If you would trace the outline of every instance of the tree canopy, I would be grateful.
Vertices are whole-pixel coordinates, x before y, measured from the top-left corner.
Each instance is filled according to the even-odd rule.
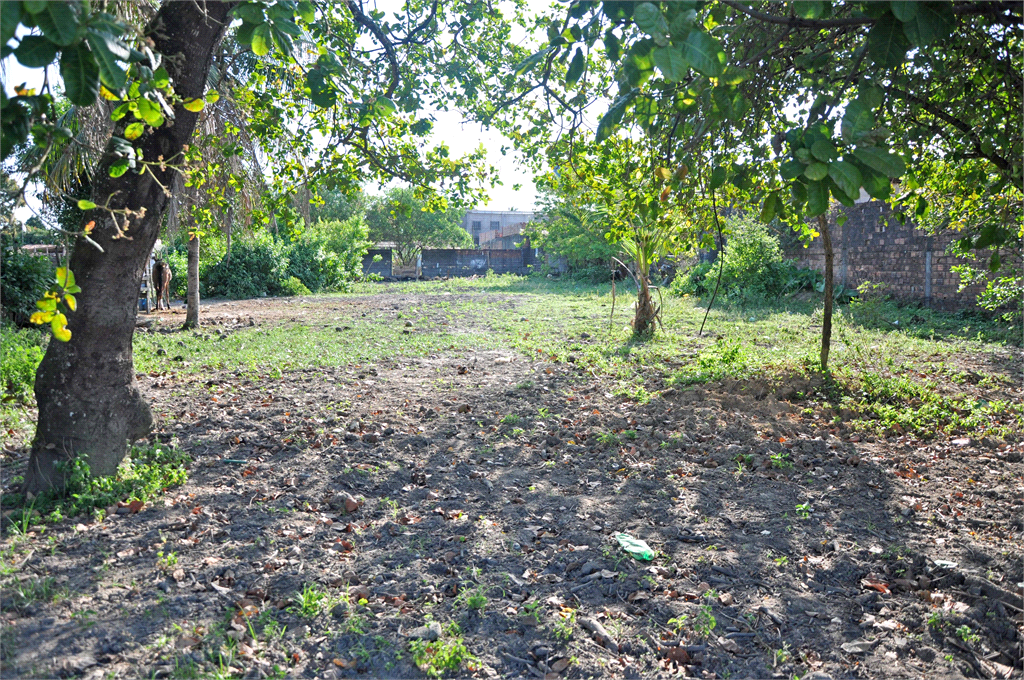
[[[421,248],[473,247],[471,236],[460,226],[466,210],[447,206],[435,210],[422,199],[416,197],[415,192],[408,188],[393,188],[382,196],[371,200],[365,217],[369,230],[369,238],[376,243],[389,242],[394,244],[394,253],[401,263],[407,265],[414,261]]]

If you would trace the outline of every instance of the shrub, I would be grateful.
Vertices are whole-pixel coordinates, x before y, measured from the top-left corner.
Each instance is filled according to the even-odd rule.
[[[28,325],[31,314],[36,311],[35,302],[42,297],[54,279],[55,267],[48,258],[32,256],[24,252],[12,240],[4,239],[2,247],[2,260],[0,268],[0,301],[2,301],[4,315],[20,326]]]
[[[28,400],[33,392],[35,372],[44,354],[44,348],[48,335],[32,328],[17,329],[5,324],[0,332],[3,336],[0,345],[0,374],[3,380],[4,401],[11,399],[22,401]]]
[[[739,302],[756,301],[772,299],[801,290],[820,288],[822,275],[814,270],[798,268],[793,262],[785,260],[777,237],[770,232],[767,226],[748,218],[728,218],[729,233],[722,262],[698,264],[674,280],[669,290],[677,294],[708,295],[714,291],[720,266],[723,270],[719,295],[724,299]]]
[[[298,278],[310,291],[317,292],[327,290],[333,291],[346,290],[348,282],[355,280],[361,276],[361,262],[370,244],[367,238],[367,227],[361,216],[356,216],[344,221],[318,222],[303,234],[288,250],[289,265],[287,274]]]
[[[230,262],[225,258],[211,267],[205,274],[203,296],[237,299],[255,298],[267,295],[277,295],[284,291],[283,284],[288,277],[286,273],[289,265],[284,246],[267,236],[257,238],[236,240],[232,242]]]
[[[281,283],[279,293],[284,296],[310,295],[311,291],[305,286],[301,280],[294,276],[290,276]]]

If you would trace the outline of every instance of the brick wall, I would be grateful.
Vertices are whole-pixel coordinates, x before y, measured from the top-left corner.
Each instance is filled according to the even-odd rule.
[[[879,201],[868,201],[849,208],[842,208],[849,218],[841,228],[836,223],[837,212],[831,213],[829,221],[834,253],[834,271],[836,286],[854,288],[866,281],[885,284],[884,292],[894,298],[923,304],[940,309],[953,310],[975,307],[979,287],[970,287],[959,293],[959,276],[950,268],[961,261],[944,252],[954,236],[948,234],[931,236],[919,229],[909,220],[903,226],[895,219],[887,203]],[[800,266],[824,270],[824,251],[820,236],[805,247],[795,239],[784,245],[786,256],[796,260]]]

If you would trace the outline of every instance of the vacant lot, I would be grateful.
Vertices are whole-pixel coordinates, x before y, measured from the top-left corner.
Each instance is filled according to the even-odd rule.
[[[834,335],[832,380],[812,372],[820,321],[810,304],[712,311],[704,337],[696,337],[704,311],[689,300],[667,299],[664,327],[650,344],[628,342],[631,297],[620,288],[615,305],[607,287],[495,277],[477,280],[364,287],[350,295],[212,303],[198,332],[179,332],[181,313],[165,313],[135,337],[138,378],[160,421],[152,443],[136,450],[139,461],[160,450],[159,467],[187,466],[187,481],[129,507],[131,492],[94,511],[79,498],[74,517],[10,509],[2,544],[2,663],[5,676],[172,677],[416,677],[428,674],[559,677],[790,677],[816,671],[839,677],[1006,677],[1021,670],[1022,395],[1020,349],[1002,345],[997,325],[870,302],[845,310]],[[26,463],[32,409],[8,406],[2,482],[11,489]],[[620,532],[645,541],[655,553],[650,562],[631,558],[615,538]]]

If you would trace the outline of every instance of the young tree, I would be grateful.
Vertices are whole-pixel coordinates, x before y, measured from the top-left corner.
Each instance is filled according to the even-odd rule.
[[[455,247],[471,248],[474,242],[461,225],[465,209],[443,206],[435,208],[416,196],[411,188],[393,188],[384,195],[371,201],[365,217],[369,230],[369,240],[376,242],[390,242],[395,244],[394,252],[399,262],[406,266],[412,263],[422,248],[434,248]]]
[[[183,156],[205,103],[207,83],[221,40],[233,20],[242,19],[235,32],[238,43],[268,64],[248,82],[249,123],[266,145],[292,149],[276,155],[275,182],[291,178],[335,176],[338,185],[351,189],[369,177],[383,181],[397,174],[425,188],[473,194],[479,155],[452,160],[446,150],[425,148],[423,136],[431,126],[416,115],[422,93],[441,94],[457,74],[466,74],[472,51],[459,46],[438,69],[439,36],[456,25],[469,45],[477,42],[478,31],[507,36],[504,17],[487,7],[466,1],[411,3],[400,21],[389,23],[354,0],[343,6],[281,0],[274,2],[163,3],[148,25],[130,28],[87,4],[2,2],[3,42],[13,40],[19,23],[42,33],[22,36],[13,54],[24,66],[49,66],[57,59],[69,100],[88,107],[101,94],[116,101],[114,134],[103,148],[92,187],[92,199],[79,202],[85,214],[69,267],[61,270],[50,296],[41,301],[40,319],[52,324],[55,336],[37,373],[36,390],[39,417],[24,489],[34,493],[64,487],[69,461],[85,458],[95,475],[111,475],[124,455],[127,442],[147,434],[153,419],[134,382],[132,343],[140,278],[170,198],[171,180],[183,170]],[[46,156],[55,139],[69,134],[53,114],[53,96],[47,91],[3,95],[2,153],[5,158],[31,135]],[[314,63],[293,51],[293,37],[307,36],[320,47]],[[311,144],[316,132],[324,136],[323,148]]]

